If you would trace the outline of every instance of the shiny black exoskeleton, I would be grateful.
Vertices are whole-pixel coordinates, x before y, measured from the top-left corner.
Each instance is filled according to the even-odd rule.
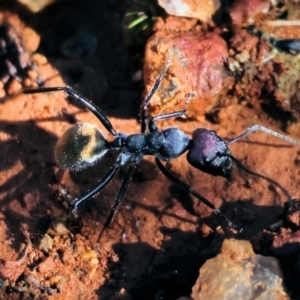
[[[222,176],[228,178],[231,176],[233,168],[233,162],[231,158],[230,159],[231,153],[226,142],[216,134],[216,132],[202,128],[197,128],[199,129],[195,129],[192,135],[192,140],[189,152],[188,151],[187,158],[188,162],[197,169],[215,176]]]
[[[286,39],[282,40],[275,40],[274,42],[274,46],[281,51],[296,55],[300,53],[300,39]]]

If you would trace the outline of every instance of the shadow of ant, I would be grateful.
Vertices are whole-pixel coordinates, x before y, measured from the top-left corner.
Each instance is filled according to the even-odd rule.
[[[199,275],[199,269],[207,259],[214,257],[220,253],[222,243],[225,238],[233,238],[250,240],[264,228],[266,228],[282,210],[281,206],[264,207],[253,204],[252,201],[239,201],[231,203],[227,203],[221,207],[222,211],[232,211],[238,215],[244,211],[254,211],[254,220],[247,224],[244,231],[235,235],[230,231],[215,231],[210,235],[204,238],[199,230],[193,231],[184,231],[177,228],[169,228],[162,224],[158,230],[164,235],[160,246],[156,248],[144,242],[137,242],[131,243],[117,242],[112,247],[119,259],[117,263],[110,260],[106,272],[107,279],[104,285],[97,291],[97,295],[104,300],[109,299],[118,290],[125,289],[133,299],[140,299],[141,294],[145,300],[156,299],[167,300],[176,299],[182,296],[189,296],[191,293],[191,289]],[[212,227],[216,226],[216,216],[212,215],[207,217],[201,218],[201,223],[205,223]],[[150,211],[155,214],[164,214],[151,207],[147,207],[139,203],[135,203],[136,206]]]
[[[54,169],[53,145],[55,144],[57,137],[38,127],[33,121],[17,122],[1,122],[0,124],[0,131],[12,137],[11,140],[2,141],[0,145],[1,157],[5,158],[1,166],[2,171],[8,170],[18,163],[23,167],[0,187],[0,192],[6,194],[0,203],[2,212],[9,229],[16,235],[13,244],[14,249],[19,249],[24,236],[19,227],[19,223],[26,224],[29,232],[46,232],[52,217],[68,213],[58,202],[52,201],[56,196],[55,186],[57,185]],[[188,295],[191,287],[198,274],[198,269],[206,259],[217,254],[224,237],[233,237],[232,233],[220,234],[216,233],[211,237],[205,239],[196,231],[185,232],[179,229],[169,228],[162,225],[160,231],[165,236],[162,242],[161,249],[157,250],[148,244],[140,242],[130,244],[118,243],[114,244],[113,249],[120,258],[120,264],[111,263],[109,270],[122,268],[126,271],[127,277],[117,278],[116,280],[132,294],[134,299],[138,299],[138,294],[144,291],[149,292],[149,299],[161,295],[159,299],[174,299],[174,295],[179,296],[183,294]],[[254,205],[251,201],[237,201],[222,205],[222,211],[231,218],[244,225],[244,231],[234,238],[249,239],[272,223],[275,216],[282,210],[280,206],[263,207]],[[109,204],[102,198],[113,199],[118,188],[113,185],[120,185],[121,178],[117,178],[110,188],[106,188],[97,199],[96,204],[86,206],[80,213],[80,219],[87,217],[93,220],[99,220],[99,212],[94,208],[100,206],[106,207],[100,215],[104,216],[109,209]],[[108,154],[99,164],[88,170],[71,175],[82,190],[86,190],[88,184],[98,179],[94,176],[101,177],[114,159],[114,155]],[[193,200],[178,188],[174,188],[166,179],[172,196],[177,199],[190,214],[198,216],[193,207]],[[192,222],[165,210],[160,210],[153,205],[152,207],[138,201],[136,202],[128,201],[134,208],[140,208],[152,212],[162,224],[160,217],[167,214],[181,222]],[[144,161],[140,165],[140,173],[151,171],[150,182],[157,172],[150,162]],[[212,228],[214,228],[220,224],[218,217],[213,215],[200,220]],[[140,180],[139,175],[133,183],[135,191],[148,183],[147,179]],[[107,287],[111,284],[108,280],[104,286],[99,289],[98,296],[107,293]],[[252,211],[254,215],[252,220],[244,219],[244,215]],[[47,210],[51,210],[51,215],[47,214]],[[132,216],[132,210],[127,213]],[[167,199],[166,206],[170,205]],[[7,236],[12,235],[8,231]],[[126,199],[123,203],[128,203]],[[113,274],[110,279],[114,279]]]
[[[51,150],[56,140],[55,136],[36,126],[33,121],[16,122],[0,121],[0,132],[11,137],[10,139],[0,141],[0,156],[2,157],[0,167],[2,174],[2,181],[6,175],[6,180],[0,186],[1,199],[0,204],[1,211],[8,227],[15,236],[12,247],[18,250],[23,239],[18,239],[18,236],[24,236],[19,227],[19,223],[27,224],[30,232],[37,232],[45,229],[42,224],[49,223],[49,217],[46,212],[48,206],[52,206],[54,202],[47,200],[53,196],[53,191],[49,186],[54,180],[53,166],[55,165]],[[12,234],[7,233],[8,237]]]
[[[125,13],[125,5],[118,5],[108,2],[93,0],[86,3],[80,0],[74,0],[71,7],[66,1],[60,1],[45,7],[42,11],[35,13],[30,12],[26,7],[17,1],[3,0],[0,7],[6,10],[17,14],[24,23],[35,30],[41,38],[38,52],[44,54],[50,62],[58,71],[68,85],[79,87],[81,93],[89,97],[96,104],[107,111],[108,115],[122,118],[135,117],[138,113],[140,102],[140,95],[143,88],[142,81],[134,82],[131,78],[132,74],[141,66],[142,61],[141,56],[128,59],[128,53],[124,49],[123,24],[123,17]],[[87,56],[73,57],[64,55],[62,50],[64,43],[79,32],[84,30],[97,39],[97,48]],[[136,66],[131,71],[133,60]],[[87,19],[94,22],[86,22]],[[96,28],[102,28],[101,32]],[[80,47],[80,43],[76,46]]]
[[[11,242],[11,247],[18,252],[24,240],[24,235],[19,224],[26,224],[28,232],[33,233],[33,242],[38,241],[44,234],[47,230],[52,219],[58,216],[71,214],[57,201],[58,195],[59,173],[57,171],[54,156],[54,146],[57,140],[57,136],[39,127],[38,123],[44,121],[52,121],[71,122],[75,121],[62,116],[24,121],[0,121],[0,131],[3,138],[0,142],[0,154],[1,158],[0,169],[2,180],[0,187],[0,192],[1,196],[0,201],[1,218],[5,223],[7,227],[6,233],[8,240],[13,234],[14,238]],[[81,185],[82,191],[85,185]]]
[[[18,121],[14,122],[6,121],[0,121],[0,130],[1,134],[9,136],[9,139],[0,140],[0,156],[2,157],[0,165],[0,171],[2,174],[2,183],[0,186],[0,209],[2,213],[1,221],[4,221],[7,227],[7,238],[11,237],[12,232],[14,236],[11,246],[17,253],[20,249],[21,245],[24,241],[24,236],[19,224],[26,224],[28,232],[37,234],[37,236],[32,236],[33,242],[39,240],[47,230],[52,219],[61,215],[65,215],[73,219],[74,217],[71,212],[65,209],[57,199],[60,171],[56,172],[56,163],[54,157],[54,146],[57,141],[57,136],[40,128],[37,123],[44,121],[54,121],[69,122],[71,124],[77,120],[67,118],[63,114],[62,116],[24,121]],[[109,153],[99,164],[97,164],[92,168],[78,172],[71,172],[69,177],[78,189],[80,194],[87,190],[89,186],[93,185],[96,179],[100,179],[103,174],[109,167],[114,157],[113,153]],[[100,205],[108,207],[108,203],[92,199],[86,206],[86,210],[90,212],[94,210]],[[108,188],[103,192],[99,198],[103,195],[108,199],[113,199],[117,187],[115,188]],[[121,180],[121,175],[115,180],[115,185],[120,184]],[[99,215],[95,215],[95,219],[99,219]]]
[[[200,226],[205,224],[214,229],[219,227],[221,221],[213,214],[204,218],[195,211],[195,201],[189,194],[175,185],[170,185],[169,190],[171,199],[164,201],[165,209],[160,209],[154,205],[146,205],[138,201],[129,201],[132,209],[141,208],[152,213],[161,224],[160,231],[164,236],[160,245],[159,249],[155,248],[144,242],[128,243],[120,242],[113,244],[113,249],[119,259],[117,263],[111,261],[108,266],[106,283],[96,292],[101,299],[109,299],[115,291],[124,288],[133,299],[140,299],[141,294],[146,299],[159,299],[163,300],[176,299],[181,296],[187,296],[191,295],[191,289],[199,274],[199,269],[206,260],[217,255],[220,251],[224,238],[233,238],[253,241],[251,240],[261,233],[263,229],[268,229],[270,225],[274,223],[283,210],[282,205],[262,206],[257,205],[251,200],[237,200],[233,202],[224,202],[220,208],[230,219],[242,226],[244,230],[236,234],[229,230],[214,230],[209,236],[205,237],[198,231],[184,231],[177,228],[169,228],[163,224],[163,216],[167,216],[182,222]],[[181,203],[182,207],[190,214],[199,218],[197,222],[172,213],[172,198]],[[269,188],[280,197],[283,191],[279,192],[271,186],[275,181],[269,178]],[[272,254],[270,248],[270,241],[261,241],[268,250],[268,255]],[[113,288],[109,287],[113,284]]]

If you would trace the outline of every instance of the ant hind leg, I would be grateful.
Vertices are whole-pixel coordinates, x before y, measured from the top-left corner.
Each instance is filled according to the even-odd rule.
[[[187,184],[181,180],[165,167],[159,159],[155,158],[155,161],[157,165],[163,174],[170,180],[185,190],[189,192],[193,195],[199,200],[209,207],[214,210],[214,212],[222,218],[228,225],[230,227],[241,232],[242,230],[243,229],[236,225],[226,217],[225,217],[219,209],[212,203],[207,199],[195,191]]]
[[[136,168],[136,164],[134,163],[132,164],[131,164],[123,180],[121,187],[117,196],[115,202],[112,207],[109,215],[106,220],[100,233],[98,237],[97,242],[96,248],[99,253],[99,244],[102,236],[104,232],[113,220],[116,214],[118,208],[122,201],[124,195],[127,189],[132,178],[132,176]]]
[[[99,120],[107,130],[108,132],[114,136],[117,136],[118,134],[113,127],[111,123],[103,111],[98,108],[93,104],[82,96],[76,91],[72,88],[68,86],[64,87],[49,87],[34,89],[28,89],[23,91],[24,94],[28,94],[41,93],[49,92],[64,91],[70,97],[74,100],[78,102],[91,111]]]

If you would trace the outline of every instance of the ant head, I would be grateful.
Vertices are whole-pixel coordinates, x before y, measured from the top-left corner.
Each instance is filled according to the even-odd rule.
[[[73,126],[67,130],[65,132],[60,138],[57,143],[55,149],[55,156],[58,163],[61,167],[69,169],[76,170],[82,169],[87,167],[95,162],[105,154],[108,149],[108,143],[105,138],[101,131],[94,125],[87,123],[81,123]]]
[[[193,131],[192,138],[192,142],[189,151],[187,155],[187,159],[190,164],[196,168],[202,171],[215,176],[222,176],[228,178],[231,176],[233,168],[233,160],[227,155],[232,155],[225,141],[218,136],[215,131],[207,130],[203,128],[199,128]]]

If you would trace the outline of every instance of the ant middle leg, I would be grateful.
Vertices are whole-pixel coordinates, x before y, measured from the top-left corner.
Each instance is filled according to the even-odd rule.
[[[292,198],[290,194],[280,183],[276,181],[271,178],[259,173],[253,171],[247,167],[243,164],[237,159],[232,155],[228,154],[223,154],[223,156],[227,156],[228,157],[233,161],[234,161],[238,168],[249,174],[259,177],[274,185],[278,187],[286,197],[288,202],[292,200]]]
[[[209,207],[227,223],[229,227],[230,227],[236,230],[241,231],[242,229],[227,218],[222,213],[216,206],[207,199],[200,194],[195,191],[187,184],[181,180],[171,172],[171,171],[166,168],[158,158],[155,158],[155,161],[161,172],[170,180],[185,190],[189,192],[193,195],[199,200]]]

